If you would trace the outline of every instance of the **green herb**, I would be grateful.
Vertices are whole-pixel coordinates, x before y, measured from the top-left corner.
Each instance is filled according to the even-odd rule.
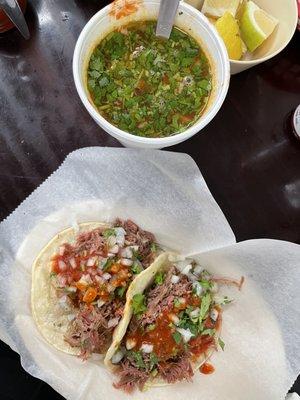
[[[57,276],[57,272],[56,274],[53,270],[50,274],[50,278],[52,278],[56,276]]]
[[[216,331],[215,329],[206,329],[202,331],[201,334],[201,335],[205,335],[214,336]]]
[[[154,282],[156,285],[160,285],[164,282],[165,276],[165,274],[164,273],[160,271],[161,272],[159,272],[155,275]]]
[[[205,318],[208,312],[212,301],[211,294],[208,292],[202,297],[201,302],[200,308],[199,323],[201,323]]]
[[[140,368],[145,369],[146,367],[145,363],[143,359],[142,355],[140,351],[131,351],[130,353],[133,357],[135,363],[138,368]]]
[[[153,242],[150,247],[151,252],[155,253],[155,251],[156,253],[158,249],[158,245],[157,244]]]
[[[147,332],[152,331],[156,328],[156,324],[152,323],[154,324],[149,324],[146,329]]]
[[[154,352],[153,352],[151,353],[150,354],[150,360],[149,367],[150,371],[157,365],[159,361],[158,358]]]
[[[143,271],[143,268],[141,264],[137,262],[134,262],[131,268],[131,272],[134,274],[138,274]]]
[[[221,338],[218,338],[218,343],[222,350],[224,351],[225,344]]]
[[[103,231],[102,235],[106,238],[111,237],[109,236],[114,236],[115,234],[115,230],[112,228],[108,228],[110,229],[105,229],[107,230]]]
[[[122,298],[126,290],[126,287],[118,287],[116,290],[116,292],[118,296],[118,297]]]
[[[177,298],[175,298],[174,301],[174,305],[176,308],[180,307],[181,303],[179,299]]]
[[[199,282],[204,289],[211,289],[213,285],[213,283],[211,281],[207,280],[200,280]]]
[[[114,258],[108,258],[106,262],[105,263],[102,268],[104,270],[102,271],[106,271],[109,270],[112,265],[114,264],[115,260]]]
[[[181,334],[177,331],[175,331],[172,335],[173,338],[176,343],[177,344],[179,344],[180,343],[182,338]]]
[[[233,300],[228,298],[227,296],[224,296],[223,300],[218,303],[219,305],[223,305],[230,304]]]
[[[143,313],[147,308],[145,304],[145,295],[138,293],[133,296],[132,301],[133,314],[135,315],[139,315]]]

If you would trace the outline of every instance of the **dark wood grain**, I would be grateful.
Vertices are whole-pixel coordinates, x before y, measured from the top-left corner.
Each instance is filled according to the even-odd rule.
[[[235,233],[238,241],[253,238],[268,237],[300,243],[300,144],[287,129],[288,117],[293,109],[300,103],[300,34],[297,33],[287,48],[278,56],[266,63],[232,77],[228,96],[218,115],[203,131],[188,141],[169,150],[187,153],[192,156],[200,168],[212,193],[225,214]],[[118,142],[99,128],[90,117],[81,103],[74,86],[71,67],[73,51],[78,35],[89,18],[108,2],[86,0],[36,0],[29,2],[26,15],[32,38],[25,42],[15,29],[0,36],[0,220],[4,218],[51,173],[57,168],[69,152],[84,146],[121,146]],[[9,399],[58,398],[47,386],[23,373],[20,367],[15,367],[15,375],[26,377],[19,386],[10,387],[10,391],[5,391],[7,386],[0,385],[0,397]],[[18,358],[3,345],[0,352],[0,369],[5,370],[8,356],[18,365]],[[27,382],[34,385],[30,395],[23,397],[22,386]]]

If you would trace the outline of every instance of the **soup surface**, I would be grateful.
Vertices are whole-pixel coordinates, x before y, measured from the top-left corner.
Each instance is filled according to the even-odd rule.
[[[108,34],[93,51],[89,63],[87,73],[88,90],[95,105],[102,116],[108,121],[117,127],[132,134],[147,137],[166,137],[183,131],[196,122],[203,113],[207,104],[212,88],[212,78],[210,65],[208,59],[198,43],[192,37],[175,27],[172,31],[169,41],[155,37],[156,21],[145,21],[125,26]]]

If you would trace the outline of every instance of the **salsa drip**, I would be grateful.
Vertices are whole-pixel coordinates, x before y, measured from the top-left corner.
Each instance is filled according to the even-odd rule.
[[[208,58],[198,42],[188,34],[174,27],[168,40],[163,40],[155,35],[156,21],[142,21],[128,24],[108,34],[95,48],[89,61],[87,72],[87,85],[91,98],[101,115],[112,124],[125,131],[139,136],[150,137],[165,137],[182,132],[194,124],[204,112],[208,103],[212,90],[213,79],[210,64]]]

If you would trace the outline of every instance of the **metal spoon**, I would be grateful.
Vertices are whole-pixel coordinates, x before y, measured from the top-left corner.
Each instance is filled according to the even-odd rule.
[[[30,35],[26,21],[18,3],[16,0],[0,0],[0,8],[2,8],[6,14],[16,27],[25,39],[29,39]]]
[[[180,0],[161,0],[159,12],[158,20],[156,28],[156,36],[162,37],[168,39],[169,39],[172,29],[174,22],[175,17],[179,3]]]

